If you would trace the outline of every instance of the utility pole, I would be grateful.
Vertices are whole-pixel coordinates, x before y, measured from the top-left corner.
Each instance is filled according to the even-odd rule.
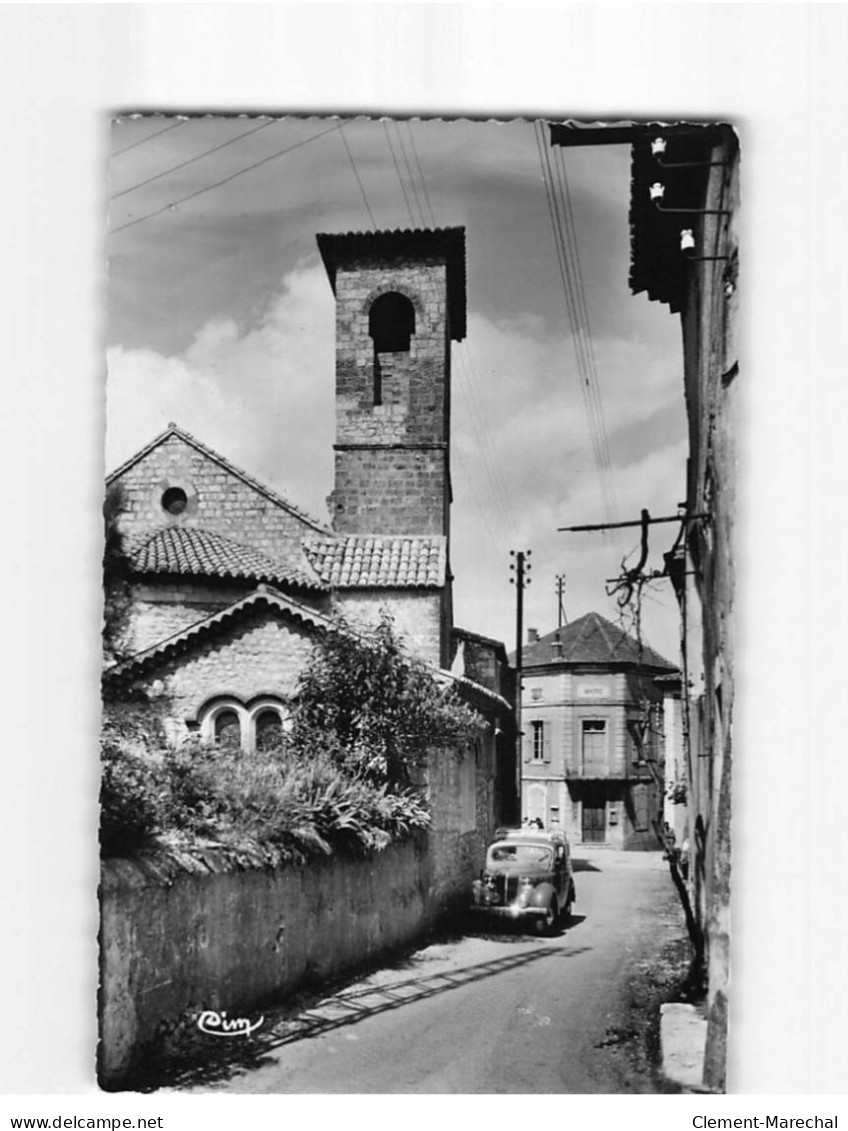
[[[525,559],[531,557],[531,551],[511,551],[510,555],[516,560],[509,566],[516,576],[510,578],[510,583],[516,585],[516,687],[515,710],[516,736],[516,785],[519,810],[518,815],[520,823],[522,812],[522,713],[521,709],[522,689],[523,603],[523,592],[525,587],[530,584],[530,578],[525,575],[533,568]]]
[[[562,628],[563,624],[568,622],[564,609],[564,591],[566,574],[556,575],[556,585],[558,600],[558,630]]]

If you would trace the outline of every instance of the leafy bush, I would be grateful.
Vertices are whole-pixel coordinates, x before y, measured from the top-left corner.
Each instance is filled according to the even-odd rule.
[[[473,737],[483,723],[480,717],[460,700],[452,689],[444,691],[424,664],[406,655],[395,633],[391,616],[384,610],[379,623],[369,634],[356,633],[341,619],[337,628],[326,634],[311,656],[300,678],[291,744],[306,756],[316,744],[329,751],[340,766],[348,772],[374,782],[405,786],[411,783],[429,748],[461,745]]]
[[[148,735],[137,729],[106,726],[102,737],[101,790],[100,794],[101,812],[100,838],[103,851],[108,855],[134,846],[159,832],[167,821],[167,786],[162,767],[162,760],[151,747]]]

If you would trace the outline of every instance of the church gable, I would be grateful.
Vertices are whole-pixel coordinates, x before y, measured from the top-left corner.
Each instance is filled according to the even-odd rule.
[[[136,547],[143,539],[163,527],[195,528],[232,538],[273,558],[301,564],[307,575],[312,572],[302,558],[300,539],[328,532],[323,525],[176,426],[172,426],[114,472],[107,480],[108,489],[117,492],[118,525],[131,547]]]
[[[301,605],[262,585],[252,594],[133,655],[105,673],[105,683],[114,691],[142,690],[160,701],[166,716],[189,723],[201,717],[206,705],[228,699],[248,704],[264,696],[285,701],[292,696],[317,634],[329,628],[330,621],[318,611]]]

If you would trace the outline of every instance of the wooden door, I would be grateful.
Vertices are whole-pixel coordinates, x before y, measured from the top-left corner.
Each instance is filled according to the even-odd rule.
[[[587,843],[603,843],[606,839],[606,808],[605,799],[602,794],[593,791],[585,795],[582,806],[582,842]]]

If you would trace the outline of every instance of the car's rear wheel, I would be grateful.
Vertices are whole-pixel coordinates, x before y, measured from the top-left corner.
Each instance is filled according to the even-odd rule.
[[[552,933],[556,925],[559,914],[557,901],[554,896],[545,910],[544,917],[537,918],[535,921],[535,927],[538,934],[543,935],[548,935]]]

